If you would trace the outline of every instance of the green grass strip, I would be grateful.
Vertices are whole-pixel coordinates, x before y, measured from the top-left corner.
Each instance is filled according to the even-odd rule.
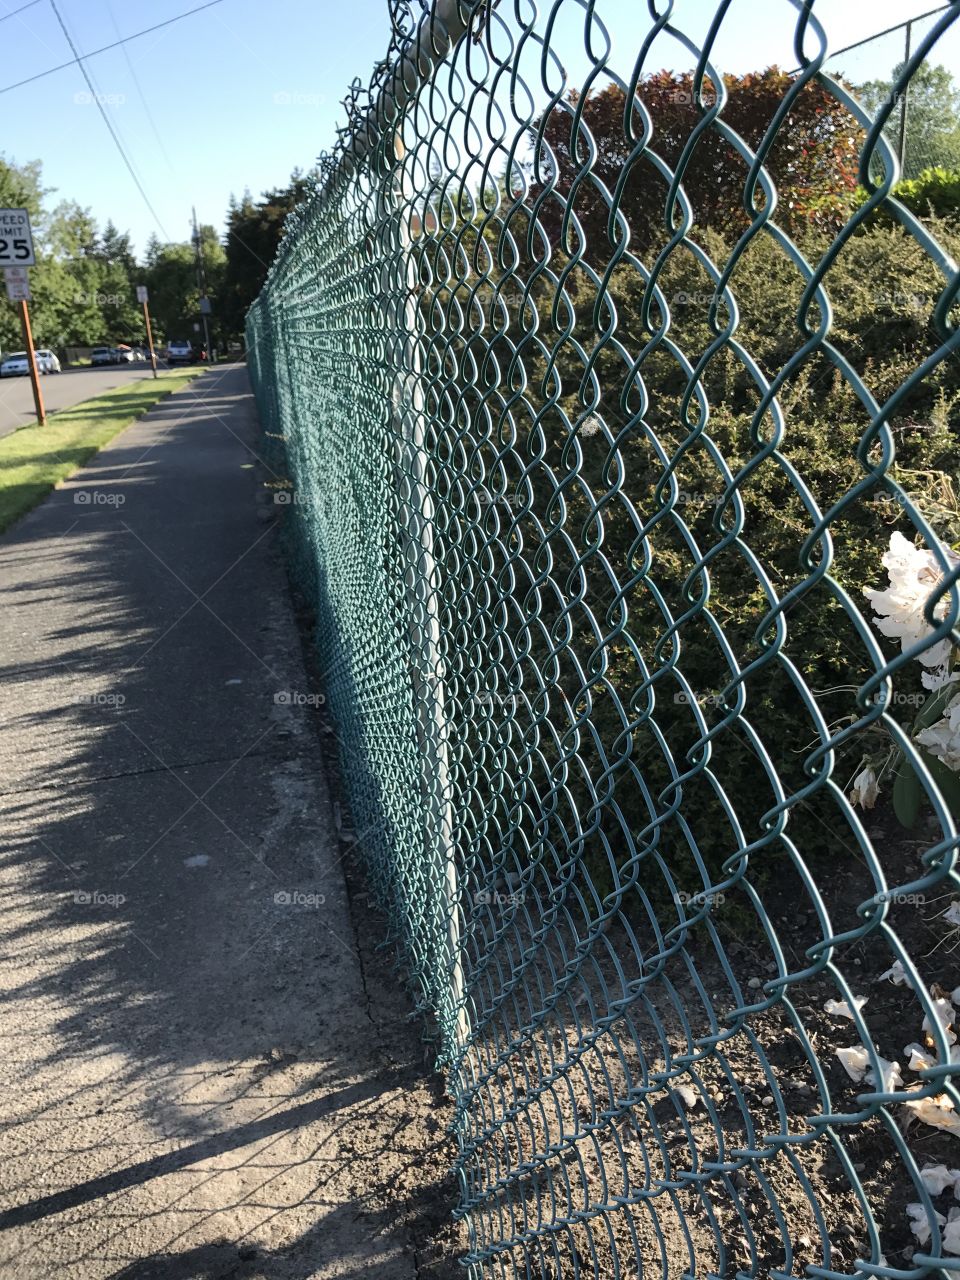
[[[49,415],[46,426],[32,425],[23,427],[0,440],[0,533],[44,498],[58,483],[72,474],[123,429],[139,418],[158,402],[183,387],[201,373],[203,369],[161,373],[158,379],[146,379],[114,389],[102,395]]]

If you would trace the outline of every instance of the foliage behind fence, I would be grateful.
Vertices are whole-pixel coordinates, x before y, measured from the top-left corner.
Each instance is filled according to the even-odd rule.
[[[725,74],[715,59],[751,18],[724,2],[709,25],[683,2],[628,16],[603,0],[394,3],[390,55],[348,101],[349,126],[289,229],[248,325],[248,361],[274,461],[299,575],[312,600],[358,843],[435,1039],[457,1108],[458,1171],[472,1276],[931,1275],[960,1270],[957,1094],[951,1082],[960,915],[955,814],[960,812],[960,700],[952,692],[957,616],[956,406],[960,401],[953,220],[896,201],[897,160],[884,131],[897,93],[871,118],[848,86],[823,72],[828,40],[810,5],[781,4],[799,73]],[[960,12],[960,0],[927,26],[895,89],[900,92]]]

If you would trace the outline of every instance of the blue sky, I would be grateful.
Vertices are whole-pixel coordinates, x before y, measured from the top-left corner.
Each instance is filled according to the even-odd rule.
[[[132,234],[139,251],[152,230],[165,239],[186,239],[192,203],[201,219],[221,228],[229,195],[285,184],[294,166],[309,167],[320,150],[329,147],[345,117],[340,101],[354,76],[365,80],[387,46],[387,0],[223,0],[215,6],[87,62],[104,106],[125,145],[160,223],[150,213],[116,150],[78,67],[72,66],[0,95],[0,148],[17,161],[42,159],[46,185],[90,208],[102,224],[109,218]],[[715,52],[720,70],[740,72],[774,64],[793,66],[791,40],[795,11],[786,0],[734,0]],[[67,61],[72,55],[48,0],[40,0],[0,23],[0,88]],[[135,6],[119,0],[58,0],[62,15],[82,55],[193,7],[202,0],[159,0]],[[936,0],[817,0],[815,9],[836,49],[933,7]],[[648,24],[645,0],[598,0],[597,9],[614,37],[614,65],[627,75]],[[860,79],[885,74],[900,55],[902,36],[894,36],[830,65]],[[578,0],[563,0],[556,40],[574,80],[584,72],[582,8]],[[695,39],[704,33],[714,9],[713,0],[676,0],[676,22]],[[674,40],[662,40],[650,67],[687,68],[691,59]],[[950,31],[935,55],[960,77],[960,31]],[[26,1],[0,0],[0,19]],[[508,13],[516,0],[500,0],[502,13]]]

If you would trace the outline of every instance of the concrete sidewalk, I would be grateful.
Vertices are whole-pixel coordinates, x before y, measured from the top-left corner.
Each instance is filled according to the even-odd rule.
[[[414,1027],[397,1027],[405,1006],[385,972],[366,985],[311,708],[276,695],[310,693],[277,547],[277,513],[255,454],[258,429],[243,367],[212,370],[128,429],[0,541],[0,651],[3,655],[0,803],[3,810],[0,939],[0,1274],[13,1277],[383,1277],[457,1275],[455,1265],[424,1254],[424,1236],[445,1218],[443,1114]]]

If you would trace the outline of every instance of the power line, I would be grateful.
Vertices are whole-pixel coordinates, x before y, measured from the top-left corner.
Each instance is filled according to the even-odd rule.
[[[152,131],[159,150],[163,156],[169,169],[173,173],[173,166],[144,93],[142,86],[125,44],[122,49],[127,68],[140,99],[144,111]],[[116,34],[120,38],[120,34],[111,2],[107,0],[107,10]]]
[[[75,56],[73,60],[79,67],[94,101],[105,123],[130,175],[157,225],[165,238],[168,242],[170,238],[138,177],[123,145],[88,72],[83,60],[68,30],[55,0],[50,0],[50,4],[71,50]]]
[[[3,14],[0,14],[0,21],[13,17],[35,5],[41,3],[41,0],[29,0],[29,3],[23,5],[19,8]]]
[[[164,21],[130,35],[124,38],[80,56],[79,54],[70,60],[0,89],[1,94],[23,86],[45,77],[67,67],[80,63],[84,57],[88,59],[137,39],[145,35],[161,29],[222,2],[222,0],[207,0],[207,2]],[[32,0],[33,4],[40,0]]]

